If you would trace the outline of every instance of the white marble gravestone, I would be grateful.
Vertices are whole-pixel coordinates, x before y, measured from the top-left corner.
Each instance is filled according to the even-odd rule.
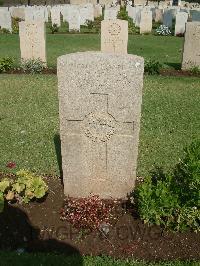
[[[43,21],[37,21],[39,22],[33,21],[29,21],[27,22],[19,22],[19,28],[20,44],[21,58],[22,60],[35,59],[39,59],[43,62],[46,63],[46,44],[45,29],[45,25]]]
[[[178,12],[176,16],[175,32],[175,36],[179,34],[184,34],[185,32],[185,26],[187,22],[188,18],[188,13],[184,12]]]
[[[140,34],[146,33],[150,33],[152,30],[152,11],[149,11],[144,9],[144,10],[141,11],[140,29]]]
[[[132,55],[124,55],[106,54],[99,52],[87,52],[64,55],[58,58],[58,80],[59,102],[60,128],[62,164],[64,187],[64,194],[73,197],[86,197],[92,194],[98,195],[102,198],[126,198],[127,194],[131,192],[134,187],[136,175],[140,123],[142,96],[144,62],[143,58]]]
[[[186,28],[185,37],[183,54],[182,65],[182,69],[189,69],[193,67],[199,67],[200,69],[200,22],[187,22],[186,24]]]
[[[80,31],[80,13],[78,9],[71,9],[69,15],[68,19],[70,20],[68,20],[69,26],[69,31]]]
[[[114,53],[127,54],[128,34],[128,22],[124,20],[120,20],[118,19],[116,20],[103,20],[101,23],[101,51],[105,53]]]
[[[9,30],[8,31],[12,32],[12,23],[11,16],[9,11],[5,9],[1,9],[0,12],[0,28],[5,29]]]

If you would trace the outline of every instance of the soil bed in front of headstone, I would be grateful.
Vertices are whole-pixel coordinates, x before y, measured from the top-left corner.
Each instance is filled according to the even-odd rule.
[[[97,230],[89,234],[84,235],[84,231],[75,229],[72,225],[67,222],[60,219],[60,211],[64,203],[63,187],[61,181],[58,177],[45,177],[49,187],[49,192],[47,196],[44,200],[30,203],[26,205],[14,204],[7,203],[4,209],[4,212],[0,214],[0,236],[1,234],[0,248],[4,250],[15,250],[19,248],[24,248],[24,250],[30,252],[34,251],[59,252],[70,254],[78,252],[83,255],[109,255],[118,258],[123,258],[132,257],[138,259],[143,259],[148,261],[163,260],[173,260],[178,259],[182,260],[191,259],[200,260],[200,233],[189,232],[181,233],[176,233],[163,231],[160,227],[156,226],[147,227],[138,217],[134,208],[128,208],[126,212],[122,207],[117,206],[118,212],[117,211],[118,218],[114,224],[109,228],[109,232],[105,233]]]
[[[187,71],[171,69],[162,69],[159,75],[164,76],[171,77],[169,76],[178,77],[199,77],[200,79],[200,73],[195,73],[197,74],[190,72],[192,71]],[[45,68],[38,74],[51,74],[56,75],[57,73],[57,69],[55,68]],[[8,71],[7,70],[6,74],[32,74],[29,72],[25,72],[21,69],[12,69]]]

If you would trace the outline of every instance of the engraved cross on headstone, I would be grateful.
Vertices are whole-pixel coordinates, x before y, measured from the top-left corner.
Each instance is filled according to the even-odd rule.
[[[90,139],[90,148],[94,149],[93,156],[93,170],[96,174],[98,171],[100,176],[105,176],[107,171],[108,163],[108,150],[109,140],[114,136],[122,136],[133,137],[134,126],[134,122],[120,122],[115,119],[108,111],[109,107],[109,95],[101,93],[91,93],[92,105],[92,110],[90,113],[86,114],[84,120],[67,120],[68,126],[66,127],[71,130],[65,133],[68,135],[80,135],[84,138]]]

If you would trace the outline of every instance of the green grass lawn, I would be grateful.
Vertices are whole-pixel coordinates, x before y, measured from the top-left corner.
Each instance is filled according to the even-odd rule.
[[[134,54],[142,56],[146,59],[154,59],[165,65],[164,67],[169,67],[180,68],[183,42],[183,38],[181,38],[170,36],[136,35],[129,35],[128,51],[130,54]],[[52,67],[56,67],[56,61],[58,56],[68,53],[76,52],[81,51],[100,50],[100,34],[47,34],[46,42],[47,50],[47,55],[48,65]],[[0,37],[0,58],[6,56],[13,57],[19,65],[20,58],[19,36],[15,34],[3,35],[3,33]]]
[[[200,262],[188,261],[160,262],[154,263],[131,260],[115,260],[111,258],[107,257],[96,257],[86,256],[82,257],[77,255],[78,256],[70,256],[68,257],[64,255],[48,254],[22,254],[18,255],[17,253],[5,252],[6,253],[0,252],[0,261],[4,263],[0,265],[5,266],[9,266],[13,265],[18,266],[28,266],[26,265],[35,266],[52,266],[56,265],[63,266],[199,266]]]
[[[59,169],[55,146],[59,132],[57,85],[57,80],[56,76],[46,75],[10,75],[4,74],[0,76],[0,144],[1,150],[0,165],[0,169],[4,171],[8,170],[5,165],[9,161],[15,161],[19,169],[26,168],[37,171],[41,173],[54,174],[59,174]],[[178,160],[184,147],[200,135],[200,114],[199,110],[200,94],[200,84],[198,78],[172,78],[157,76],[146,76],[144,82],[142,117],[140,141],[138,175],[146,176],[155,165],[159,165],[165,169],[170,169]]]

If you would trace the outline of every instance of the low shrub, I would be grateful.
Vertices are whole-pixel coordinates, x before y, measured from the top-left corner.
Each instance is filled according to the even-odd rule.
[[[42,71],[46,66],[44,62],[43,62],[38,58],[39,59],[34,59],[22,60],[20,67],[24,72],[27,72],[32,74],[41,73]]]
[[[16,18],[12,18],[12,33],[16,34],[19,33],[19,22],[22,21],[20,18],[14,17]]]
[[[0,28],[0,34],[10,34],[11,33],[10,30],[9,30],[5,28]]]
[[[14,60],[12,58],[8,57],[3,57],[5,58],[1,58],[0,61],[0,73],[8,71],[13,68]]]
[[[128,16],[128,12],[127,12],[125,7],[121,7],[119,12],[118,13],[117,18],[123,20],[127,20],[128,22],[128,30],[129,34],[139,34],[139,28],[135,27],[134,22],[133,24],[133,20],[132,18]]]
[[[155,34],[158,35],[166,36],[171,35],[171,31],[170,30],[167,26],[163,25],[161,25],[156,29]]]
[[[96,18],[95,17],[94,21],[88,20],[86,20],[86,26],[89,30],[93,30],[97,33],[101,31],[101,22],[103,19],[103,17],[101,16]]]
[[[190,68],[190,70],[189,70],[192,74],[197,75],[199,75],[200,73],[200,67],[196,66],[192,66],[194,67]]]
[[[5,178],[0,181],[0,200],[4,199],[4,198],[9,201],[16,200],[19,202],[27,203],[34,199],[39,199],[43,197],[44,197],[48,190],[48,186],[46,184],[43,180],[41,176],[36,175],[26,170],[21,170],[16,173],[16,179],[11,179]]]
[[[149,60],[145,60],[145,64],[144,69],[145,73],[151,75],[159,74],[162,66],[159,62],[151,59]]]
[[[59,32],[59,28],[57,24],[52,24],[54,25],[50,25],[50,29],[52,34],[57,33],[55,32]]]
[[[193,207],[193,206],[200,207],[200,141],[195,141],[197,142],[194,142],[188,147],[184,149],[184,155],[185,155],[183,159],[180,159],[180,161],[175,168],[174,172],[176,188],[176,191],[178,191],[181,201],[184,206]]]
[[[144,182],[137,187],[134,193],[136,203],[140,217],[146,223],[151,224],[155,224],[177,231],[183,231],[189,229],[196,231],[200,231],[200,140],[191,144],[192,145],[185,150],[185,156],[176,166],[172,175],[166,174],[158,174],[145,178]]]
[[[61,211],[61,219],[69,222],[76,228],[92,231],[100,228],[100,226],[104,223],[108,225],[112,216],[113,205],[106,203],[96,195],[92,195],[92,196],[85,198],[74,198],[76,199],[68,198],[65,201],[65,203],[63,208]]]

